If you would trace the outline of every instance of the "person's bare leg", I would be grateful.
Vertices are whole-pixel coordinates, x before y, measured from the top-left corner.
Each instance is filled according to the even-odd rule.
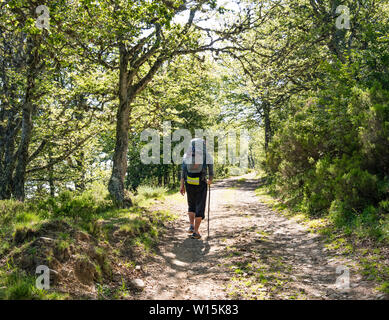
[[[195,217],[195,213],[193,212],[188,212],[188,215],[190,224],[194,226]]]
[[[199,234],[199,227],[201,223],[202,219],[202,217],[196,217],[195,219],[195,223],[194,230],[195,228],[194,232],[198,234]]]

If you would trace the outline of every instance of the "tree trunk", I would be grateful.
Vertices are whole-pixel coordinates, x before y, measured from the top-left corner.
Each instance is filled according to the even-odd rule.
[[[20,110],[16,103],[16,89],[14,85],[8,86],[9,81],[6,70],[7,65],[6,60],[3,60],[2,67],[0,74],[2,85],[2,92],[8,99],[0,99],[0,121],[3,123],[7,123],[6,127],[0,126],[0,200],[10,199],[13,193],[13,175],[16,163],[15,140],[20,130],[20,125],[19,114]],[[10,44],[4,38],[3,43],[6,52],[11,52]],[[23,54],[19,54],[21,58],[18,59],[19,64],[25,66]]]
[[[272,134],[271,130],[270,111],[270,107],[266,102],[263,110],[264,116],[265,134],[265,150],[267,153],[269,144],[271,142]]]
[[[33,109],[33,93],[35,85],[35,80],[37,68],[39,61],[39,54],[37,46],[34,40],[28,37],[27,44],[27,64],[28,68],[27,75],[27,85],[25,99],[22,111],[22,124],[21,137],[16,159],[17,163],[13,180],[14,196],[17,200],[24,201],[25,195],[25,184],[26,170],[29,156],[28,152],[32,133],[33,125],[32,117]]]
[[[11,130],[17,130],[17,128],[12,128],[8,127],[4,135],[4,141],[5,139],[4,148],[5,149],[0,151],[4,152],[4,160],[1,167],[2,168],[1,172],[0,183],[0,200],[10,199],[13,191],[12,182],[12,177],[15,165],[15,160],[14,156],[15,144],[14,138],[11,133]],[[7,121],[11,121],[9,117]]]
[[[172,176],[173,184],[175,187],[176,183],[176,166],[175,163],[172,167]]]
[[[54,168],[55,167],[51,166],[48,168],[49,174],[49,186],[51,198],[55,196],[55,192],[54,175]],[[48,152],[49,158],[49,163],[53,162],[52,161],[52,154],[51,147]]]
[[[248,157],[249,167],[249,168],[254,169],[255,167],[255,163],[253,155],[251,151],[251,149]]]
[[[138,62],[131,60],[131,67],[129,72],[128,68],[130,58],[133,58],[127,50],[124,44],[120,44],[119,49],[120,56],[119,77],[119,105],[116,122],[116,138],[115,149],[113,159],[113,167],[111,177],[108,185],[108,189],[116,205],[120,207],[130,207],[132,203],[131,199],[125,197],[124,181],[127,168],[128,138],[130,111],[130,106],[137,94],[141,92],[146,87],[167,57],[163,56],[158,57],[144,77],[140,79],[137,83],[133,83],[140,68],[143,64],[155,51],[158,46],[157,44],[140,58]],[[159,36],[157,42],[159,44]],[[134,55],[133,51],[131,55]]]
[[[163,168],[163,183],[164,187],[168,186],[169,182],[169,168],[165,165]]]
[[[130,199],[125,199],[124,186],[124,182],[127,169],[128,136],[129,126],[129,107],[134,97],[129,97],[128,86],[128,73],[127,69],[128,63],[128,54],[123,44],[120,48],[120,67],[119,90],[119,106],[116,119],[116,141],[113,159],[113,165],[111,177],[108,185],[108,189],[113,199],[117,206],[122,208],[131,206],[132,204]]]
[[[75,162],[76,160],[76,167],[78,170],[80,174],[80,178],[75,181],[75,186],[76,190],[83,191],[86,189],[86,177],[85,158],[85,154],[82,150],[77,156]]]
[[[32,121],[32,105],[30,101],[23,107],[23,117],[22,132],[21,137],[20,146],[18,150],[17,163],[14,178],[14,197],[20,201],[24,201],[25,195],[25,189],[24,191],[26,173],[26,169],[28,162],[28,152],[31,136],[33,126]]]
[[[53,172],[52,167],[50,167],[49,170],[49,182],[50,196],[53,197],[55,196],[55,188]]]

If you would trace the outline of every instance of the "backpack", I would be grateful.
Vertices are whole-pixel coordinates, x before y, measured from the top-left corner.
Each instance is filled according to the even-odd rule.
[[[203,146],[202,150],[196,150],[195,141],[192,141],[192,148],[191,153],[187,155],[188,156],[184,159],[185,165],[186,163],[188,173],[201,173],[204,167],[205,168],[206,166],[206,155],[205,142],[203,142]],[[203,157],[203,161],[200,163],[196,162],[201,156]]]
[[[186,156],[184,158],[184,162],[187,168],[187,183],[191,184],[192,185],[199,185],[200,183],[200,179],[202,174],[203,168],[206,168],[206,155],[205,142],[203,142],[203,146],[202,150],[196,150],[196,148],[195,141],[192,141],[192,147],[190,152],[187,152]],[[200,163],[196,162],[201,156],[203,157],[203,161]]]

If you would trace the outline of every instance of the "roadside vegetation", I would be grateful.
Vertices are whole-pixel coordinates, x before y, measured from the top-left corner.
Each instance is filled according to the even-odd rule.
[[[146,208],[157,199],[161,199],[168,194],[165,188],[141,186],[134,198],[134,206],[129,209],[118,209],[113,206],[106,189],[100,185],[94,185],[87,191],[80,193],[67,191],[54,198],[21,202],[12,200],[1,201],[0,228],[0,299],[48,299],[91,298],[103,288],[112,295],[99,295],[106,298],[121,297],[117,292],[126,288],[121,296],[131,296],[131,285],[129,281],[136,276],[135,268],[147,255],[152,254],[154,247],[165,224],[174,219],[174,215],[166,211],[151,212]],[[37,289],[35,281],[39,275],[35,273],[37,265],[47,265],[51,270],[52,286],[49,290]]]
[[[329,213],[320,215],[315,217],[299,210],[289,204],[285,203],[269,184],[264,183],[256,191],[257,197],[271,208],[277,212],[306,226],[313,233],[317,233],[321,235],[326,249],[340,256],[349,256],[357,261],[357,269],[367,280],[371,280],[379,284],[377,289],[389,295],[389,248],[388,225],[374,219],[367,219],[362,222],[356,220],[340,220]]]

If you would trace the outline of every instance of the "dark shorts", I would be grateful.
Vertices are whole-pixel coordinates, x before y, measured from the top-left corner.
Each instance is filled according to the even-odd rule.
[[[207,195],[207,185],[206,181],[201,181],[201,182],[198,186],[185,183],[186,187],[187,198],[188,204],[188,212],[193,212],[195,213],[195,217],[200,217],[205,218],[205,210]]]

